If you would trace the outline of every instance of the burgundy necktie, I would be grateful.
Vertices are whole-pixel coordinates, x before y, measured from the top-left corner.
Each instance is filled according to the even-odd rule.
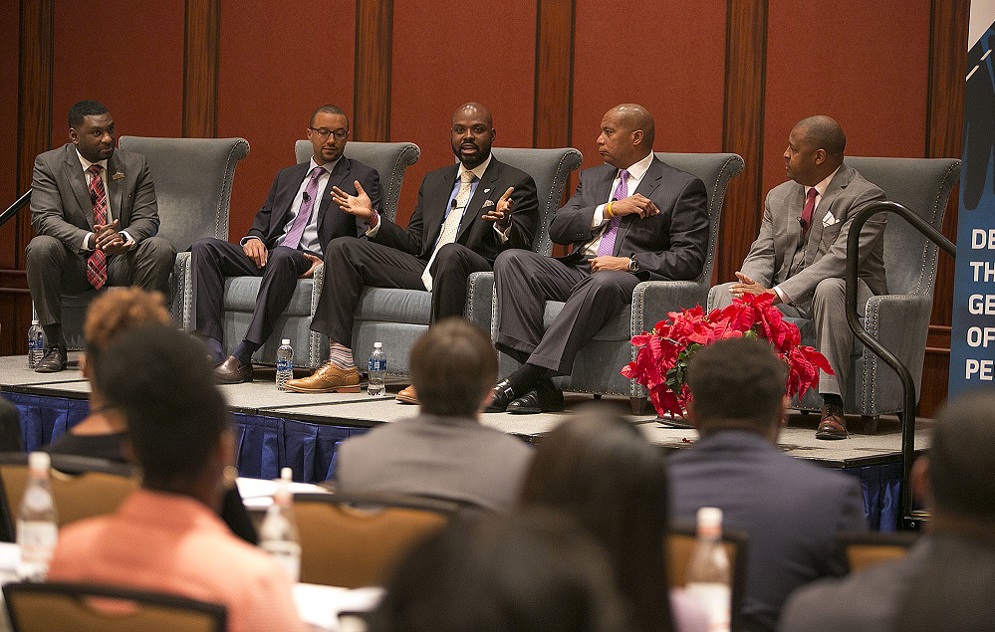
[[[811,222],[816,200],[818,193],[817,188],[813,187],[808,190],[805,207],[799,220],[802,226],[802,234],[804,238],[811,226]]]
[[[93,204],[94,225],[107,225],[107,204],[106,191],[100,174],[103,168],[100,164],[93,164],[87,169],[91,176],[90,183],[88,188]],[[94,250],[87,259],[86,274],[88,282],[96,289],[100,289],[107,283],[107,267],[106,254],[95,246]]]
[[[622,217],[616,216],[610,219],[608,226],[603,234],[597,250],[597,256],[610,256],[614,254],[614,247],[621,218]],[[619,183],[616,188],[612,200],[617,201],[628,197],[627,181],[630,173],[624,169],[619,173]]]
[[[316,166],[310,173],[310,180],[304,192],[303,200],[290,230],[284,239],[281,245],[295,250],[299,245],[305,229],[310,219],[318,189],[318,180],[325,171],[324,167],[320,166]]]

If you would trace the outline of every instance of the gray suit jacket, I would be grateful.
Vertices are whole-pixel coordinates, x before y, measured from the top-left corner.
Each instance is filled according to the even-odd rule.
[[[78,252],[87,233],[92,232],[94,223],[93,206],[75,145],[69,143],[60,148],[42,153],[35,159],[30,207],[32,225],[36,234],[56,237],[71,250]],[[127,232],[136,243],[155,235],[160,227],[153,182],[144,156],[116,148],[107,165],[107,194],[113,218],[119,221],[119,230]]]
[[[748,431],[723,430],[704,438],[693,446],[670,456],[668,462],[672,493],[672,515],[675,522],[694,525],[696,511],[703,506],[720,507],[724,512],[723,527],[748,533],[747,583],[743,604],[743,620],[748,630],[773,630],[783,602],[795,588],[820,577],[843,575],[847,567],[843,551],[836,541],[837,533],[866,530],[862,492],[857,479],[785,455],[759,435]]]
[[[884,192],[844,163],[831,181],[812,218],[812,225],[800,264],[792,265],[801,243],[802,230],[799,220],[805,203],[804,186],[790,180],[772,189],[767,196],[760,232],[741,268],[743,273],[767,287],[777,286],[790,297],[794,305],[807,306],[817,284],[825,278],[844,278],[846,262],[846,247],[849,229],[856,214],[870,202],[886,200]],[[883,233],[886,223],[886,214],[879,214],[864,226],[860,237],[861,253],[859,274],[874,294],[887,294],[883,254]]]
[[[492,510],[502,511],[510,509],[517,498],[521,482],[532,455],[532,448],[519,439],[483,425],[473,419],[423,415],[380,426],[366,434],[349,438],[339,448],[336,468],[337,490],[344,494],[395,493],[426,496],[466,502]]]

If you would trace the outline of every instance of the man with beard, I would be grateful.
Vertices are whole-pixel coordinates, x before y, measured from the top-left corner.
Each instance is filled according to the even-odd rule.
[[[420,185],[417,205],[405,230],[379,215],[374,209],[369,196],[357,182],[357,196],[333,187],[333,199],[343,211],[354,215],[368,224],[367,240],[335,239],[325,254],[326,277],[311,328],[330,337],[329,360],[309,377],[289,381],[286,387],[297,392],[324,393],[358,386],[359,378],[351,347],[355,311],[364,286],[427,290],[432,292],[431,323],[449,316],[463,316],[470,273],[491,270],[496,255],[511,248],[530,249],[538,218],[538,200],[533,177],[492,157],[491,146],[496,133],[490,111],[478,102],[461,105],[452,116],[451,145],[459,163],[429,172]],[[404,390],[406,401],[417,401],[411,388]]]

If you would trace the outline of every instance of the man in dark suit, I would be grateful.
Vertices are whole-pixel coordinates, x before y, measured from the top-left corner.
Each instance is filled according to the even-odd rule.
[[[760,232],[734,282],[723,285],[715,295],[713,307],[723,307],[744,294],[774,293],[774,302],[785,315],[814,320],[816,347],[827,356],[835,374],[821,373],[818,389],[824,400],[820,424],[816,434],[817,439],[844,439],[848,436],[843,409],[853,338],[846,321],[844,280],[848,234],[853,218],[870,203],[885,200],[884,192],[843,163],[846,140],[841,126],[829,116],[812,116],[801,121],[792,129],[784,156],[788,180],[768,193]],[[879,214],[866,223],[860,234],[860,260],[857,303],[861,311],[869,296],[887,293],[883,254],[883,234],[887,215]]]
[[[67,351],[62,329],[62,293],[76,294],[109,286],[134,284],[148,291],[158,290],[169,297],[168,281],[175,259],[175,249],[167,240],[157,236],[159,221],[154,186],[144,156],[116,149],[114,120],[106,107],[95,101],[80,101],[69,110],[69,143],[60,148],[44,152],[36,158],[32,182],[31,221],[36,234],[26,249],[26,270],[29,289],[48,342],[44,355],[35,370],[42,373],[62,371],[67,365]]]
[[[490,111],[480,103],[468,103],[457,109],[452,118],[451,145],[459,163],[427,173],[420,186],[417,205],[405,230],[376,213],[366,192],[358,185],[358,196],[336,189],[336,200],[342,209],[368,223],[367,240],[334,240],[324,258],[329,269],[311,328],[329,336],[330,360],[309,377],[287,382],[287,387],[300,392],[327,392],[344,387],[354,388],[360,381],[351,350],[354,313],[364,286],[430,290],[432,294],[432,321],[451,316],[463,316],[470,273],[491,270],[495,258],[506,249],[530,248],[538,220],[538,198],[533,177],[494,158],[490,150],[496,133]],[[408,401],[416,399],[411,389],[406,389]]]
[[[742,614],[747,630],[774,630],[782,604],[793,589],[820,577],[845,574],[847,568],[843,551],[835,537],[841,532],[866,530],[862,492],[857,479],[785,455],[775,445],[789,400],[785,394],[786,368],[766,343],[755,339],[721,340],[698,351],[691,360],[687,379],[693,395],[687,413],[701,436],[696,444],[669,457],[668,464],[671,482],[672,516],[677,523],[693,524],[697,510],[705,505],[722,509],[724,526],[749,535],[746,588]]]
[[[365,232],[365,225],[340,209],[331,192],[336,186],[355,193],[359,182],[368,192],[374,209],[381,205],[377,170],[343,156],[349,132],[349,121],[341,108],[325,104],[314,111],[307,129],[307,137],[314,149],[311,161],[280,170],[276,176],[264,205],[258,212],[248,233],[237,245],[213,238],[199,240],[191,246],[195,333],[204,339],[218,364],[213,374],[220,383],[240,383],[252,380],[251,356],[272,334],[276,321],[292,298],[297,278],[310,278],[331,240],[338,237],[355,237]],[[224,279],[233,276],[262,276],[252,320],[243,340],[222,363],[222,318]]]
[[[597,141],[600,154],[607,164],[582,171],[576,193],[556,214],[549,229],[553,243],[572,244],[572,252],[564,258],[547,258],[528,251],[510,251],[501,255],[494,266],[500,325],[497,348],[524,363],[522,368],[498,383],[489,412],[534,413],[562,408],[562,394],[551,383],[550,376],[569,374],[577,351],[631,300],[634,287],[642,280],[692,280],[702,272],[708,240],[707,200],[704,185],[698,178],[663,163],[651,152],[656,130],[650,113],[637,104],[621,104],[605,113]],[[544,304],[547,300],[566,301],[566,305],[548,330],[543,331]]]

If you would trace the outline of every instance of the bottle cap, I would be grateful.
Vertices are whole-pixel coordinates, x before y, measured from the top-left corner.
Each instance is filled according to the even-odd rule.
[[[716,529],[720,529],[722,525],[723,513],[721,509],[712,507],[702,507],[697,512],[696,518],[698,527],[704,527]]]
[[[291,340],[289,339],[282,339],[281,342],[282,345],[289,345],[291,344]]]
[[[382,348],[383,345],[382,342],[378,341],[376,342],[374,342],[374,349]]]
[[[39,319],[33,319],[31,322],[32,325],[37,325],[40,323]]]
[[[45,452],[33,452],[29,454],[28,461],[29,470],[48,470],[51,465],[51,458],[49,453]]]
[[[288,481],[292,481],[292,468],[288,467],[281,468],[281,480]]]

